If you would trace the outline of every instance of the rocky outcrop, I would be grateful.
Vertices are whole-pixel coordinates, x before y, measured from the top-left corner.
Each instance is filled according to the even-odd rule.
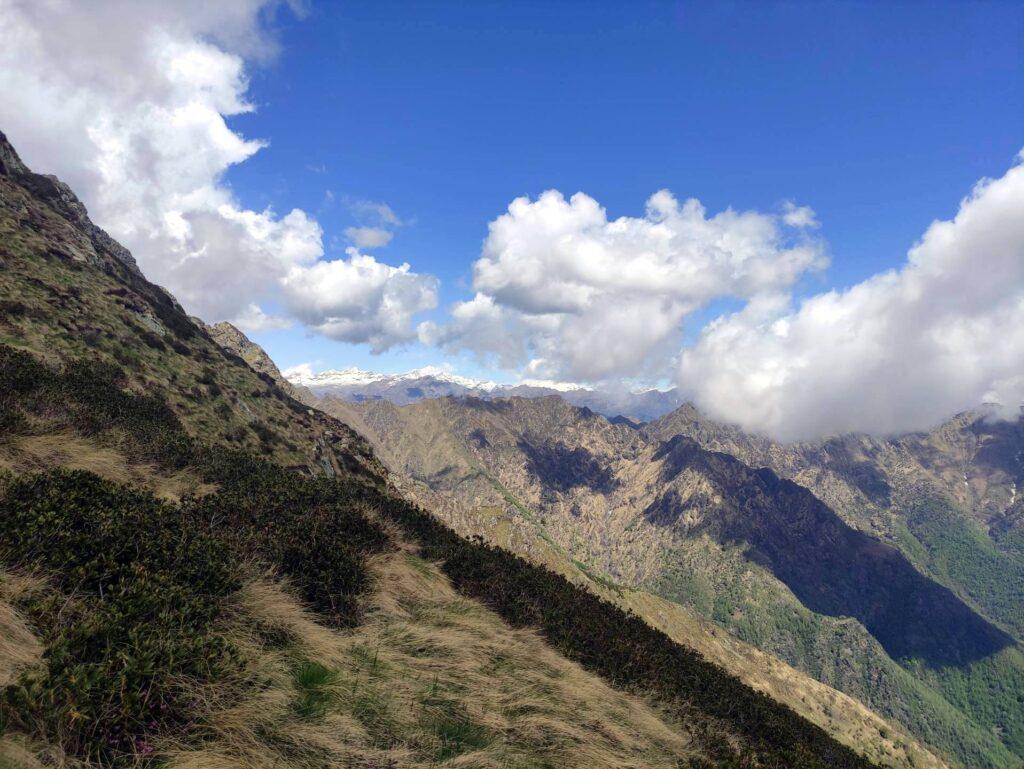
[[[110,254],[136,275],[142,277],[132,254],[91,221],[84,205],[66,184],[55,176],[34,173],[24,164],[4,134],[0,131],[0,174],[11,178],[39,199],[45,201],[87,235],[91,248],[86,253],[72,254],[82,260],[99,261],[102,254]]]
[[[226,320],[212,325],[203,324],[205,328],[215,342],[228,352],[239,357],[249,365],[256,373],[270,378],[283,390],[298,401],[308,406],[313,406],[317,404],[318,399],[308,388],[295,385],[285,379],[276,365],[261,346],[253,342],[239,329]]]

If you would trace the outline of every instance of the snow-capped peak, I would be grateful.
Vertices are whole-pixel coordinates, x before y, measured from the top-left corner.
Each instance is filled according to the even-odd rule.
[[[286,369],[282,372],[285,378],[294,384],[310,387],[321,386],[346,386],[365,385],[383,381],[390,378],[389,375],[372,372],[353,367],[342,369],[329,369],[315,374],[309,364],[301,364],[301,365]]]
[[[599,413],[611,415],[626,414],[645,420],[654,419],[678,406],[680,401],[673,391],[629,389],[605,390],[584,384],[542,379],[523,379],[516,382],[505,383],[469,378],[456,373],[448,365],[420,367],[403,373],[390,374],[368,371],[354,367],[314,372],[312,365],[307,363],[286,369],[282,374],[293,384],[308,387],[318,396],[329,396],[359,402],[370,400],[385,400],[402,405],[427,398],[471,396],[486,399],[520,396],[531,397],[558,394],[573,405],[586,406]]]
[[[408,381],[426,378],[434,379],[438,381],[461,386],[470,389],[481,390],[490,392],[501,385],[491,381],[473,379],[456,374],[446,368],[438,366],[425,366],[402,374],[391,377],[397,381]]]
[[[553,380],[527,379],[518,383],[519,386],[533,387],[554,390],[560,392],[571,392],[591,389],[583,385],[571,382],[562,382]]]
[[[317,373],[313,371],[311,364],[306,363],[286,369],[282,374],[293,384],[315,388],[344,387],[355,387],[376,384],[395,384],[427,379],[442,383],[454,385],[473,391],[492,393],[511,390],[517,387],[529,387],[561,392],[572,392],[589,390],[586,386],[575,383],[536,379],[526,379],[511,384],[470,378],[454,373],[449,367],[429,365],[398,374],[388,374],[368,371],[353,367],[342,369],[330,369]]]
[[[301,364],[284,370],[283,375],[293,384],[311,387],[341,387],[358,386],[382,383],[394,383],[407,382],[424,379],[431,379],[444,383],[457,385],[468,389],[490,392],[503,386],[493,381],[473,379],[456,374],[446,368],[438,366],[426,366],[398,374],[388,374],[368,371],[353,367],[342,369],[329,369],[318,373],[314,372],[310,364]]]

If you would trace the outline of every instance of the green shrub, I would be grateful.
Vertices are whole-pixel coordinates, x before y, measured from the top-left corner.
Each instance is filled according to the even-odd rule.
[[[172,725],[181,726],[189,721],[189,701],[180,681],[213,679],[232,664],[233,652],[212,629],[225,600],[239,585],[224,552],[210,532],[210,524],[145,494],[112,484],[86,472],[59,470],[14,481],[4,496],[0,530],[4,568],[40,571],[52,575],[52,590],[23,607],[46,643],[45,666],[4,691],[0,705],[5,721],[30,731],[42,723],[49,738],[59,736],[71,753],[96,759],[149,750],[151,734]]]
[[[190,502],[199,517],[216,521],[231,535],[228,545],[238,551],[240,557],[255,554],[287,575],[299,589],[303,597],[329,624],[348,627],[357,621],[359,596],[370,584],[364,563],[366,553],[381,551],[390,545],[385,533],[364,515],[365,507],[345,484],[307,477],[242,452],[222,448],[202,450],[196,464],[203,469],[205,479],[220,486],[219,492]]]

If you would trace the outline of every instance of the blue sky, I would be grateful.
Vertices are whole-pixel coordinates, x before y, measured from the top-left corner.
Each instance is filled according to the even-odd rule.
[[[297,206],[315,215],[325,231],[328,256],[342,256],[344,228],[355,223],[347,201],[383,201],[406,221],[387,248],[369,250],[383,262],[411,264],[442,279],[438,319],[452,302],[470,298],[471,267],[491,222],[516,197],[552,189],[587,192],[609,210],[609,217],[641,215],[646,198],[660,188],[700,199],[712,214],[723,208],[774,210],[787,198],[815,209],[832,262],[826,273],[805,279],[802,291],[846,286],[899,263],[933,218],[948,218],[978,179],[1003,173],[1021,148],[1024,119],[1024,5],[1017,3],[442,3],[314,3],[302,18],[280,12],[275,20],[281,53],[272,63],[251,69],[249,96],[257,110],[229,121],[243,135],[268,140],[270,146],[228,172],[227,181],[245,206],[282,212]],[[252,334],[283,367],[315,359],[322,365],[398,370],[443,359],[440,351],[417,344],[374,357],[365,346],[340,343],[294,329]],[[465,355],[451,358],[467,374],[487,374]],[[691,319],[691,330],[715,312],[707,310]]]
[[[12,0],[0,20],[0,126],[32,169],[62,177],[85,203],[94,221],[131,250],[143,272],[205,321],[234,320],[283,367],[359,367],[387,372],[446,363],[463,375],[504,380],[553,379],[605,386],[671,384],[707,414],[786,441],[859,430],[879,434],[927,428],[985,402],[1000,416],[1016,419],[1024,402],[1024,10],[1022,2],[464,2],[308,1],[299,13],[283,0],[107,0],[62,4]]]

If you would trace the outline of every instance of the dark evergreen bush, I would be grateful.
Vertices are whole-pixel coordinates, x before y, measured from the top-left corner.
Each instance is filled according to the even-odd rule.
[[[13,481],[0,504],[0,540],[4,567],[51,574],[52,588],[23,607],[46,645],[45,666],[4,691],[0,704],[3,720],[33,732],[41,723],[50,737],[59,737],[74,754],[100,759],[149,749],[149,736],[158,730],[188,723],[190,704],[178,681],[192,679],[203,681],[218,677],[231,663],[232,651],[211,629],[225,599],[238,585],[237,576],[207,522],[145,494],[110,483],[84,471],[56,471]]]

